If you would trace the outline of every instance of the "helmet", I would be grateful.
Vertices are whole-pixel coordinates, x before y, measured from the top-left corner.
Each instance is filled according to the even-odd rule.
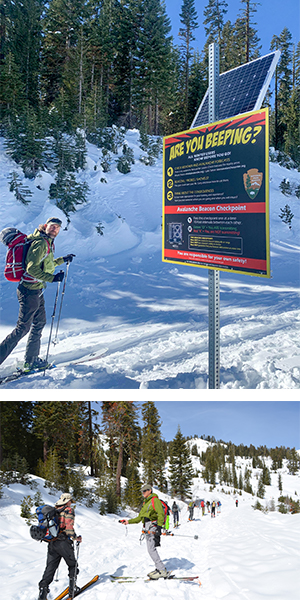
[[[42,541],[45,535],[45,533],[46,531],[35,525],[32,525],[30,528],[30,534],[32,538],[33,539],[37,541]]]

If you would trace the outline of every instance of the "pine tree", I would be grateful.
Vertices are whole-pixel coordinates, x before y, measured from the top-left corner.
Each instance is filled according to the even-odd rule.
[[[33,409],[34,403],[29,401],[0,401],[0,466],[3,460],[16,455],[27,460],[30,469],[34,470],[37,462],[37,457],[41,450],[41,445],[34,434],[32,427],[33,423]]]
[[[292,78],[293,74],[292,67],[292,36],[288,29],[285,27],[279,36],[273,36],[271,43],[271,50],[280,50],[281,52],[280,58],[276,68],[275,81],[274,114],[272,120],[272,143],[277,151],[283,148],[287,128],[285,115],[292,91]]]
[[[245,469],[244,478],[244,491],[248,493],[253,494],[253,492],[251,484],[251,471],[247,468]]]
[[[188,115],[187,119],[190,125],[193,121],[195,116],[203,98],[207,88],[207,70],[204,69],[204,63],[199,52],[200,51],[195,51],[192,57],[192,61],[190,66],[189,87]]]
[[[278,487],[279,491],[283,492],[282,491],[283,489],[282,482],[282,477],[280,472],[278,475]]]
[[[31,201],[26,198],[32,196],[32,192],[28,187],[23,185],[21,180],[17,172],[12,171],[9,176],[10,177],[8,181],[9,185],[9,190],[15,194],[16,199],[26,206]]]
[[[10,52],[13,56],[14,63],[18,66],[24,86],[25,101],[32,107],[37,109],[39,104],[39,91],[40,51],[42,38],[41,23],[42,12],[44,8],[45,0],[22,0],[22,2],[14,2],[10,0],[4,0],[3,5],[3,11],[5,31],[4,42],[4,53],[6,57]]]
[[[31,107],[27,105],[19,116],[15,118],[7,129],[5,144],[8,153],[22,168],[26,178],[33,179],[44,166],[44,145],[43,138],[45,131],[43,124],[39,120]]]
[[[184,114],[184,127],[186,130],[189,126],[188,120],[189,108],[189,88],[190,66],[190,62],[192,55],[192,42],[195,40],[193,32],[198,27],[197,14],[194,0],[184,0],[181,7],[180,20],[182,26],[179,31],[179,36],[182,40],[182,47],[183,73],[184,73],[183,80]]]
[[[184,500],[186,496],[189,496],[192,483],[192,479],[194,475],[192,465],[189,447],[181,432],[180,427],[178,427],[177,433],[170,445],[170,460],[169,464],[170,482],[172,490],[172,495],[179,495],[181,500]]]
[[[169,35],[171,28],[170,21],[166,14],[164,5],[158,0],[141,0],[140,7],[141,11],[140,15],[141,19],[139,36],[136,42],[136,59],[134,63],[134,75],[132,90],[132,100],[137,107],[138,117],[138,124],[148,133],[157,135],[159,133],[160,111],[161,104],[166,104],[166,96],[169,97],[168,86],[170,79],[170,63],[171,39]]]
[[[223,31],[224,27],[224,17],[227,13],[228,3],[224,0],[209,0],[209,1],[203,12],[205,18],[203,22],[205,31],[206,39],[204,50],[205,58],[202,65],[208,70],[208,49],[210,44],[215,43],[219,45],[220,68],[220,72],[227,70],[224,66],[225,53],[230,39],[226,38],[224,41]]]
[[[67,463],[72,464],[76,458],[76,449],[79,432],[80,416],[79,410],[80,406],[77,402],[69,401],[60,402],[60,401],[38,401],[34,403],[33,413],[34,417],[34,431],[37,437],[43,441],[43,459],[46,463],[49,451],[55,451],[60,462],[61,467]]]
[[[80,411],[80,427],[78,445],[79,458],[81,462],[90,466],[90,472],[91,476],[95,476],[95,461],[97,454],[97,441],[99,430],[99,425],[94,421],[98,415],[98,412],[92,408],[90,400],[87,402],[78,402],[78,407]]]
[[[85,0],[51,0],[47,8],[45,17],[43,21],[42,71],[42,83],[44,94],[44,100],[47,105],[51,105],[59,96],[63,83],[64,74],[68,73],[68,65],[73,56],[74,52],[78,45],[78,41],[80,37],[82,21],[86,13],[85,4]],[[67,75],[64,83],[67,84]]]
[[[220,44],[220,55],[222,54],[221,47],[222,32],[224,24],[224,16],[227,12],[228,5],[225,0],[209,0],[208,4],[203,12],[205,18],[203,22],[207,39],[207,43],[210,44],[214,42]]]
[[[287,204],[286,203],[285,207],[280,209],[281,212],[280,212],[279,216],[283,222],[284,223],[288,225],[289,229],[292,229],[292,227],[291,223],[294,216],[294,215],[291,210],[289,205]]]
[[[236,21],[235,26],[236,34],[238,41],[238,45],[240,52],[240,64],[246,63],[257,58],[258,58],[261,47],[259,44],[259,39],[257,35],[257,30],[254,29],[253,25],[257,25],[252,20],[252,16],[257,12],[257,8],[258,3],[251,0],[240,0],[241,4],[243,4],[245,8],[240,9],[240,16]]]
[[[139,444],[140,430],[137,421],[137,409],[132,401],[123,401],[113,402],[107,401],[102,403],[102,417],[103,431],[108,437],[110,448],[110,458],[112,459],[114,453],[117,459],[117,464],[111,462],[111,475],[115,475],[116,487],[116,496],[121,500],[121,477],[124,466],[126,469],[126,462],[129,461],[131,465],[136,465],[139,452]]]
[[[145,482],[152,484],[157,483],[161,467],[160,455],[161,433],[160,429],[161,423],[158,411],[153,401],[143,403],[142,409],[143,425],[142,431],[141,450],[142,454],[141,457],[143,468],[143,475]]]
[[[25,88],[20,68],[17,64],[11,51],[9,51],[4,59],[0,73],[0,118],[2,122],[9,127],[17,115],[24,105],[25,99]]]
[[[300,465],[300,461],[299,456],[295,448],[290,449],[292,450],[288,450],[287,455],[288,461],[287,466],[290,474],[294,475],[298,472]]]
[[[263,465],[262,480],[264,485],[271,485],[271,477],[270,472],[267,466],[265,464]]]
[[[89,188],[86,182],[81,183],[76,178],[75,173],[79,168],[83,168],[85,163],[86,149],[84,138],[78,133],[74,135],[67,135],[60,132],[56,134],[53,150],[55,155],[54,163],[57,173],[55,179],[55,183],[50,185],[49,192],[50,199],[56,201],[56,205],[63,211],[67,218],[67,223],[70,224],[70,214],[76,212],[77,206],[87,202],[87,197]]]
[[[142,483],[140,479],[139,472],[137,464],[135,465],[130,464],[127,466],[126,473],[127,482],[126,484],[124,494],[124,502],[129,505],[133,510],[139,510],[142,500],[141,489]]]
[[[300,164],[300,43],[299,41],[296,49],[293,45],[292,70],[292,91],[286,107],[285,118],[286,130],[284,134],[284,152],[293,159],[298,167]]]
[[[261,473],[258,484],[257,497],[263,499],[265,495],[265,488],[263,480],[263,473]]]

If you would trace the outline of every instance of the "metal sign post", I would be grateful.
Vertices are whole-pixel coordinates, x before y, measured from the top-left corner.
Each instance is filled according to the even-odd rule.
[[[220,274],[218,270],[208,269],[209,298],[209,389],[219,389],[220,385],[220,380],[219,376],[220,368]],[[209,122],[211,123],[218,120],[219,104],[219,45],[215,43],[209,44]]]

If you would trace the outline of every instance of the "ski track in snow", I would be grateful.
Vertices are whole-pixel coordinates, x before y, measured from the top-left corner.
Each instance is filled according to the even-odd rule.
[[[90,203],[81,206],[71,218],[69,231],[61,231],[56,241],[56,257],[72,251],[77,255],[70,267],[61,320],[58,343],[50,347],[50,359],[55,363],[76,359],[108,347],[108,353],[98,361],[79,365],[65,366],[3,385],[2,389],[30,388],[69,389],[208,389],[208,285],[207,270],[193,267],[168,264],[161,261],[161,210],[162,168],[161,158],[154,167],[147,167],[139,162],[138,131],[127,131],[127,141],[134,150],[136,161],[128,175],[121,175],[114,166],[111,172],[106,174],[94,169],[99,157],[99,149],[88,143],[87,169],[77,176],[90,186]],[[272,280],[220,271],[220,340],[220,386],[223,391],[237,389],[251,390],[283,389],[296,390],[300,386],[299,309],[300,204],[296,197],[285,197],[278,191],[279,184],[285,176],[294,184],[300,181],[300,174],[271,163],[270,203]],[[3,153],[3,137],[0,158],[0,189],[2,193],[0,212],[1,228],[11,225],[30,232],[52,214],[62,217],[62,213],[47,199],[48,188],[53,178],[49,173],[43,173],[34,181],[23,181],[35,193],[28,207],[19,204],[8,190],[7,176],[13,168],[22,176],[22,170]],[[15,285],[2,280],[0,293],[1,305],[0,335],[2,340],[15,326],[18,310]],[[26,338],[17,347],[1,367],[1,376],[11,373],[23,361]],[[49,284],[45,293],[48,324],[43,333],[41,356],[46,354],[55,289]],[[286,203],[290,203],[294,216],[291,231],[278,217],[280,210]],[[104,236],[98,236],[94,226],[101,221],[104,227]],[[4,264],[5,249],[1,243],[0,254],[1,264]],[[104,175],[108,183],[99,182]]]

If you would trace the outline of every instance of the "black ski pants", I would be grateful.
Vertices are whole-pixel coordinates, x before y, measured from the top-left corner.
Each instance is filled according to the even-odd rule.
[[[17,293],[19,304],[19,314],[17,324],[15,328],[4,340],[0,345],[0,363],[1,365],[4,361],[17,345],[20,340],[30,331],[25,352],[25,362],[31,362],[34,358],[39,356],[42,331],[46,323],[45,303],[42,289],[36,290],[31,290],[20,284],[17,289]]]
[[[74,551],[73,542],[68,538],[65,535],[63,539],[58,538],[48,543],[48,550],[46,567],[42,579],[39,583],[39,588],[47,588],[53,580],[53,579],[62,557],[68,566],[69,578],[75,578],[75,569],[76,561]]]

